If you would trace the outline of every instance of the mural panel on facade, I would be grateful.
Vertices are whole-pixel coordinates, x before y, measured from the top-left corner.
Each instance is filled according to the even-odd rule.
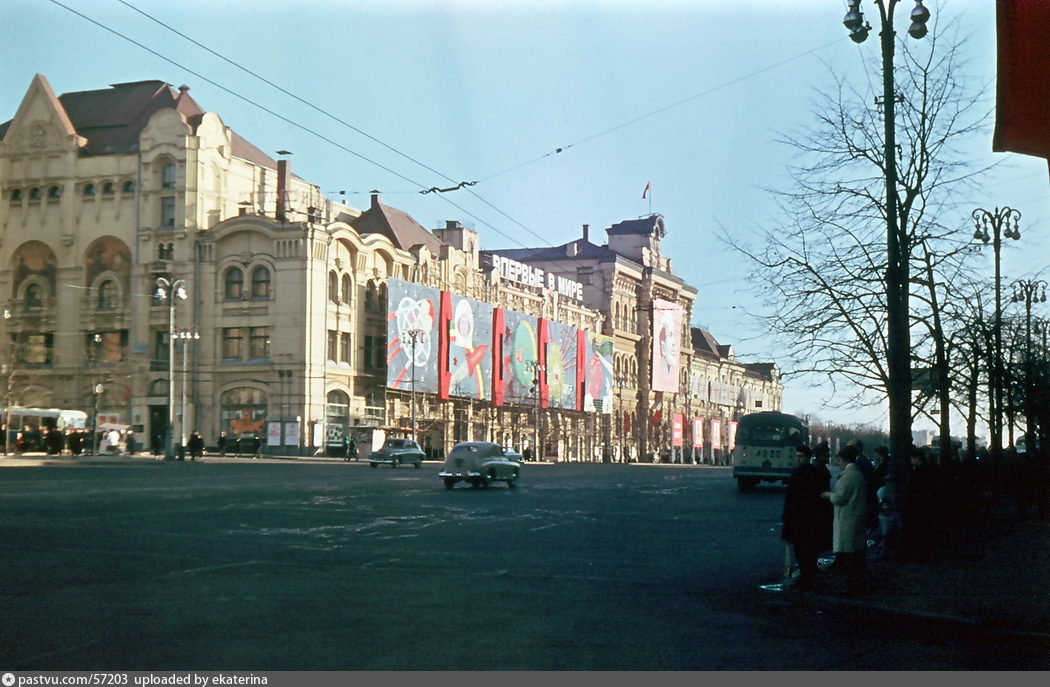
[[[503,335],[503,353],[501,363],[503,369],[504,403],[535,403],[536,392],[533,386],[534,370],[538,360],[538,351],[536,325],[538,320],[534,317],[511,311],[504,311]]]
[[[415,283],[389,278],[388,283],[387,343],[387,387],[395,389],[407,389],[413,386],[418,392],[438,393],[437,345],[438,339],[437,318],[439,303],[439,293],[435,289]]]
[[[86,284],[91,285],[98,276],[106,272],[113,272],[125,279],[130,276],[131,256],[129,247],[122,241],[114,237],[103,237],[93,242],[86,252]]]
[[[548,389],[548,406],[575,410],[577,406],[577,356],[578,328],[554,322],[549,322],[549,338],[546,348],[546,361],[545,370]]]
[[[682,310],[680,305],[656,298],[653,302],[652,374],[651,381],[652,389],[656,391],[679,392],[679,357],[682,322]]]
[[[39,241],[28,241],[17,249],[12,258],[13,284],[13,290],[16,294],[23,281],[32,276],[37,276],[41,278],[48,284],[49,290],[54,288],[57,260],[52,250],[45,244]]]
[[[585,395],[583,407],[584,412],[611,413],[613,402],[613,352],[614,342],[612,337],[588,332],[585,338],[585,349],[584,353],[585,361]]]
[[[450,395],[487,400],[491,393],[492,367],[492,305],[452,294],[451,299],[452,316],[449,325],[448,366]]]

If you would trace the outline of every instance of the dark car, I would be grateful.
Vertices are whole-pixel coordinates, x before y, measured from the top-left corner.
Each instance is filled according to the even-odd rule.
[[[443,480],[446,489],[452,489],[457,481],[466,481],[477,487],[488,488],[494,481],[504,481],[511,488],[515,487],[521,471],[521,457],[518,453],[505,449],[498,444],[489,442],[462,442],[453,447],[445,460],[439,475]]]
[[[410,439],[388,439],[380,449],[371,453],[368,458],[369,465],[374,468],[381,464],[389,464],[392,468],[396,468],[403,464],[412,464],[418,469],[426,456],[418,444]]]

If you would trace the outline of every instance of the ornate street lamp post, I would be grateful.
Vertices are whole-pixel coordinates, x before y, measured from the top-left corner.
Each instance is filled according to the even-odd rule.
[[[180,341],[182,346],[182,369],[181,394],[179,422],[180,426],[180,445],[185,446],[187,441],[186,432],[187,379],[188,375],[187,353],[191,341],[199,340],[200,336],[198,331],[184,329],[174,333],[172,339],[173,347],[176,340]]]
[[[410,363],[411,371],[411,434],[413,442],[417,442],[416,393],[416,372],[417,360],[416,349],[417,343],[423,341],[427,333],[424,329],[413,328],[403,332],[410,338],[411,344],[411,359]]]
[[[1026,317],[1026,354],[1024,404],[1026,421],[1026,449],[1029,453],[1038,452],[1041,448],[1038,444],[1038,433],[1036,429],[1035,412],[1035,404],[1034,363],[1032,347],[1032,323],[1031,314],[1033,302],[1045,302],[1047,282],[1043,280],[1015,280],[1012,285],[1013,290],[1012,301],[1016,303],[1024,302]]]
[[[177,300],[184,300],[188,297],[185,287],[185,281],[181,279],[170,280],[164,277],[157,277],[156,282],[156,290],[154,295],[157,300],[167,301],[168,311],[168,422],[165,440],[165,460],[171,460],[175,457],[174,436],[175,414],[175,369],[174,365],[175,351],[175,309]]]
[[[906,232],[900,232],[898,225],[898,209],[895,128],[895,109],[896,97],[893,72],[895,32],[893,28],[893,11],[899,0],[874,0],[879,10],[882,60],[884,124],[884,157],[886,190],[885,212],[887,231],[886,309],[887,313],[887,392],[889,407],[891,454],[888,478],[891,491],[896,491],[903,478],[903,471],[911,446],[911,387],[908,274],[910,249]],[[860,0],[850,0],[843,22],[854,42],[861,43],[866,39],[871,28],[860,9]],[[926,35],[930,12],[917,0],[911,16],[909,35],[919,40]]]
[[[1003,379],[1001,277],[1001,255],[1002,237],[1017,240],[1020,236],[1019,228],[1020,212],[1009,207],[997,208],[993,212],[979,208],[974,210],[972,214],[975,226],[974,239],[981,241],[985,244],[992,243],[994,255],[995,289],[994,349],[991,371],[993,393],[990,398],[990,425],[992,445],[993,465],[1000,465],[1002,450],[1003,410]]]
[[[533,382],[533,387],[535,391],[535,420],[534,424],[535,442],[533,450],[533,460],[539,460],[543,458],[543,450],[541,444],[542,438],[542,433],[540,427],[541,417],[540,408],[541,404],[540,385],[541,377],[546,367],[535,360],[527,363],[528,369],[532,372]]]

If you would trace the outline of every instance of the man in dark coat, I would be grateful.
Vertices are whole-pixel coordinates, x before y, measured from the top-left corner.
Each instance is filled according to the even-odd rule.
[[[831,519],[826,502],[821,496],[828,488],[828,481],[820,468],[810,462],[811,450],[807,445],[800,445],[796,451],[797,466],[788,480],[782,520],[783,524],[782,539],[793,546],[800,572],[797,589],[805,591],[813,590],[816,576],[818,555],[829,547],[831,536]]]

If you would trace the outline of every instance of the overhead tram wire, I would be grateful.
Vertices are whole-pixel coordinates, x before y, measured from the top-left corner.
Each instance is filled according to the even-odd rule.
[[[636,117],[543,154],[481,178],[479,182],[486,182],[492,179],[540,161],[632,125],[639,122],[741,82],[837,44],[847,39],[838,37],[838,39],[753,71],[717,85],[705,90]]]

